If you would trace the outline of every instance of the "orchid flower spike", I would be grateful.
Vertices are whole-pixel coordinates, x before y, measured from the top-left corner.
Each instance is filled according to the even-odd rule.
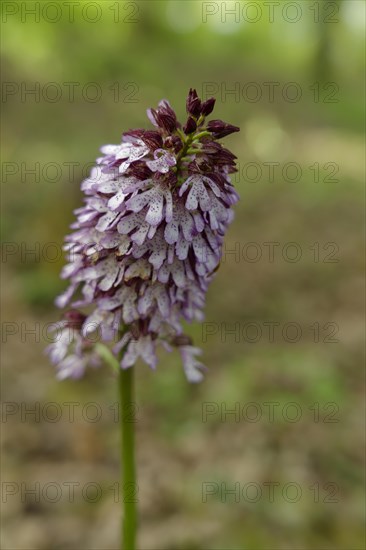
[[[94,337],[90,338],[97,330],[100,342],[108,344],[123,369],[132,367],[140,356],[153,370],[157,364],[156,348],[160,342],[170,351],[174,347],[179,348],[185,373],[190,382],[200,382],[205,368],[197,357],[201,352],[183,332],[181,321],[202,321],[206,291],[220,263],[224,234],[233,217],[232,207],[239,200],[229,175],[236,171],[234,155],[217,141],[240,128],[219,120],[205,121],[215,105],[214,97],[202,102],[194,89],[190,89],[186,104],[188,118],[183,126],[179,123],[174,111],[167,100],[161,101],[156,109],[149,109],[146,114],[155,128],[130,130],[124,133],[120,145],[104,145],[90,176],[82,184],[85,205],[75,211],[76,221],[71,225],[73,232],[65,238],[69,262],[60,275],[71,283],[55,303],[61,308],[70,307],[57,327],[57,338],[46,350],[56,367],[59,379],[81,377],[88,366],[96,367],[101,363]],[[80,312],[80,308],[87,308],[88,314]]]

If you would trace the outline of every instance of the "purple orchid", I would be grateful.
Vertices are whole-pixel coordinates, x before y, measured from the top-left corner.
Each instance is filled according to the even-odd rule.
[[[71,306],[60,326],[61,331],[55,341],[47,349],[52,362],[56,364],[59,378],[82,376],[87,365],[97,366],[100,361],[87,335],[97,330],[101,342],[115,342],[113,352],[123,368],[132,367],[140,356],[151,368],[157,367],[156,346],[162,342],[169,351],[174,346],[179,348],[186,376],[191,383],[201,381],[205,367],[196,358],[200,351],[183,332],[181,320],[202,320],[206,290],[219,265],[224,234],[233,217],[232,207],[239,198],[229,178],[235,170],[235,156],[216,140],[240,129],[216,119],[206,124],[204,119],[214,110],[214,97],[202,102],[191,88],[187,101],[188,120],[182,127],[168,101],[161,101],[157,109],[148,109],[148,119],[156,126],[154,130],[131,130],[123,134],[121,144],[102,146],[103,156],[97,159],[97,165],[81,186],[86,196],[84,206],[75,211],[77,218],[72,227],[73,233],[65,238],[69,262],[63,269],[62,276],[70,280],[69,288],[55,301],[59,307]],[[88,307],[92,312],[87,316],[74,308]]]

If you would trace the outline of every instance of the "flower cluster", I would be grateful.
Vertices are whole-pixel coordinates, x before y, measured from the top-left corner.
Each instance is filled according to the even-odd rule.
[[[181,320],[202,320],[205,295],[210,281],[219,265],[224,234],[233,217],[232,206],[239,200],[230,180],[230,173],[235,172],[235,156],[216,140],[240,129],[219,120],[205,121],[214,108],[215,98],[202,102],[191,88],[186,103],[188,118],[183,128],[167,100],[161,101],[157,109],[148,109],[147,114],[155,130],[136,129],[123,133],[121,145],[105,145],[90,176],[81,185],[86,196],[84,206],[76,210],[77,220],[72,225],[73,233],[65,238],[69,261],[61,275],[70,280],[70,286],[56,301],[59,307],[71,306],[60,326],[62,336],[47,348],[51,359],[57,365],[59,377],[78,377],[83,374],[87,361],[97,365],[98,357],[87,337],[96,330],[103,342],[114,342],[113,353],[121,358],[121,368],[132,367],[139,356],[152,368],[157,367],[156,346],[160,341],[169,350],[175,345],[180,351],[186,376],[192,382],[200,382],[204,368],[197,358],[200,352],[182,332]],[[84,315],[77,308],[89,307],[90,315]],[[69,328],[68,342],[64,335]]]

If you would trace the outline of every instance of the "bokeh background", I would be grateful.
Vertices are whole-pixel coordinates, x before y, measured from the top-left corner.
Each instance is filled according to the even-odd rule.
[[[52,302],[65,285],[58,277],[64,261],[59,248],[82,198],[78,187],[103,143],[118,143],[124,129],[149,126],[144,110],[167,97],[182,120],[185,115],[185,99],[189,87],[196,87],[200,95],[217,97],[215,116],[240,126],[241,132],[224,140],[238,157],[239,173],[234,180],[241,197],[226,243],[226,255],[208,294],[205,325],[186,328],[202,349],[208,370],[205,382],[193,387],[186,383],[178,356],[163,353],[156,374],[140,363],[137,368],[136,424],[138,448],[140,530],[139,549],[152,549],[364,549],[363,442],[364,437],[363,376],[363,207],[364,43],[365,3],[358,1],[273,3],[273,11],[263,2],[117,1],[75,3],[73,18],[63,2],[2,2],[2,142],[3,328],[2,413],[2,548],[7,549],[118,549],[119,509],[115,491],[119,470],[116,378],[108,369],[89,373],[83,381],[58,383],[43,351],[49,340],[47,326],[61,316]],[[68,491],[75,482],[73,499]]]

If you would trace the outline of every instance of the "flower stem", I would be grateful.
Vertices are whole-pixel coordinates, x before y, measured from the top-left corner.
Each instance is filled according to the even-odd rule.
[[[193,139],[193,135],[189,135],[191,136],[185,137],[183,139],[183,147],[177,157],[176,163],[176,167],[175,167],[177,175],[179,176],[179,171],[181,167],[181,162],[184,157],[186,154]]]
[[[120,369],[120,367],[119,363],[109,348],[105,345],[99,342],[95,344],[94,348],[96,352],[115,372],[119,373]]]
[[[208,136],[212,137],[212,133],[209,132],[205,130],[206,131],[203,131],[194,135],[194,140],[192,141],[196,141],[199,140],[203,137],[207,137]]]
[[[122,521],[121,544],[122,550],[135,550],[136,546],[137,515],[136,508],[136,504],[137,500],[136,495],[138,491],[136,480],[134,439],[135,441],[134,424],[135,420],[127,411],[133,410],[134,385],[133,376],[135,370],[131,367],[126,369],[120,369],[119,380],[119,394],[121,409],[121,418],[120,422],[121,430],[121,486],[120,493],[122,501]]]

